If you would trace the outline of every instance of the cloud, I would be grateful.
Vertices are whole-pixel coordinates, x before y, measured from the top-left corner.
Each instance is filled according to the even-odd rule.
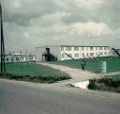
[[[59,23],[62,23],[62,18],[67,17],[71,14],[67,12],[56,12],[56,13],[45,15],[41,17],[41,21],[42,19],[45,23],[43,24],[47,24],[47,26]]]
[[[81,45],[81,44],[85,45],[89,44],[100,45],[105,44],[107,45],[118,46],[120,41],[120,5],[117,0],[63,0],[2,0],[3,13],[4,29],[5,42],[8,50],[26,50],[27,48],[30,50],[37,46],[55,44],[76,44]]]
[[[106,0],[59,0],[61,1],[55,0],[14,0],[2,0],[3,8],[4,21],[7,22],[12,22],[18,24],[22,26],[28,26],[30,25],[30,21],[35,19],[43,17],[47,15],[51,15],[51,16],[58,13],[58,15],[62,15],[58,12],[64,12],[69,14],[69,15],[62,17],[62,21],[66,24],[69,24],[77,22],[87,22],[91,21],[96,22],[102,22],[106,23],[114,29],[119,28],[120,24],[120,18],[119,14],[120,8],[120,4],[118,4],[118,0],[109,0],[109,2]]]
[[[72,2],[75,4],[70,4],[70,8],[68,9],[67,9],[71,14],[70,16],[63,18],[63,21],[68,24],[74,23],[77,22],[87,22],[91,21],[96,22],[102,22],[106,23],[113,29],[118,29],[120,25],[120,13],[119,15],[120,8],[120,4],[118,4],[118,0],[109,0],[109,2],[106,0],[102,1],[102,0],[97,1],[99,0],[77,0],[76,2]]]
[[[3,6],[3,10],[4,20],[6,22],[15,23],[21,26],[29,26],[29,23],[31,19],[34,19],[42,16],[45,15],[55,12],[56,7],[54,3],[52,1],[48,0],[42,1],[44,0],[3,0],[2,2]]]
[[[63,25],[65,24],[56,24],[52,26],[46,28],[46,31],[52,32],[56,32],[63,33],[69,30],[69,26]]]
[[[73,27],[72,33],[73,31],[74,35],[75,33],[81,35],[85,34],[83,35],[87,34],[89,36],[99,36],[103,37],[101,36],[107,35],[112,33],[112,29],[111,31],[110,28],[104,23],[97,23],[93,22],[89,22],[87,23],[76,23],[72,25]]]
[[[77,3],[75,4],[81,7],[83,6],[89,8],[93,8],[99,5],[101,5],[105,2],[102,0],[73,0]],[[82,4],[82,5],[81,6],[81,4]]]

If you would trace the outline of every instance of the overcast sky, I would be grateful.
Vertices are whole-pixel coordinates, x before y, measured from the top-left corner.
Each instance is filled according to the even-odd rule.
[[[35,46],[36,47],[46,45],[54,45],[59,44],[57,45],[65,44],[70,45],[68,44],[77,45],[111,45],[109,46],[120,48],[120,5],[119,0],[2,0],[3,15],[4,27],[4,33],[6,48],[7,51],[21,51],[26,50],[33,51]]]

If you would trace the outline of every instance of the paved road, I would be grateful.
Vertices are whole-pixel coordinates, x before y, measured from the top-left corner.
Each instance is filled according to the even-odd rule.
[[[48,89],[31,87],[23,85],[4,82],[0,81],[0,114],[120,114],[120,99],[115,99],[103,97],[99,97],[92,95],[79,94],[71,92],[60,91],[60,90],[57,91],[53,89]]]

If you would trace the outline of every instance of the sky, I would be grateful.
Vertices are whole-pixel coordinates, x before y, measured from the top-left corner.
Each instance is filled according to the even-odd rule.
[[[101,45],[106,45],[117,48],[120,48],[120,7],[119,0],[1,0],[3,13],[4,36],[5,40],[6,50],[9,51],[23,51],[27,50],[31,52],[34,52],[34,48],[37,47],[49,45],[96,45],[94,46]]]

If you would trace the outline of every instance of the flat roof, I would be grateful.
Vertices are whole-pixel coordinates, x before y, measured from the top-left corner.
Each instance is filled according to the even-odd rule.
[[[60,45],[64,47],[70,46],[73,47],[109,47],[111,46],[106,46],[102,45],[104,46],[100,45],[96,46],[97,45]]]
[[[47,45],[46,46],[34,47],[37,48],[47,47],[45,48],[50,47],[70,47],[68,46],[73,47],[109,47],[111,46],[99,45]]]

